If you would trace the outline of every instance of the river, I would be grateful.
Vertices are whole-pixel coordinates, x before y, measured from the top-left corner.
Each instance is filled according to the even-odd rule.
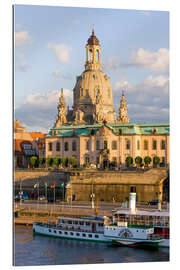
[[[51,265],[85,264],[102,263],[147,262],[169,261],[169,248],[161,248],[157,250],[152,250],[142,249],[123,247],[115,247],[102,243],[87,242],[74,240],[68,240],[38,235],[33,235],[32,231],[32,227],[23,226],[17,225],[19,226],[15,226],[14,235],[14,265],[19,266]]]

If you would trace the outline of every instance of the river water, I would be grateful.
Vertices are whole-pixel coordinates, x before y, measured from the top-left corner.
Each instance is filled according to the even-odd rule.
[[[169,261],[169,248],[161,248],[157,250],[147,250],[134,248],[122,247],[115,247],[102,243],[98,243],[73,240],[68,240],[38,235],[33,235],[32,228],[31,226],[27,227],[18,225],[19,226],[15,226],[14,234],[14,265],[19,266],[51,265],[83,264],[104,263],[146,262]]]

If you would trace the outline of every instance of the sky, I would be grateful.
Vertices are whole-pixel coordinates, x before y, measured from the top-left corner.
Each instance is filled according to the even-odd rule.
[[[76,79],[84,70],[85,58],[85,46],[92,31],[93,23],[95,34],[101,43],[101,58],[103,66],[103,72],[109,76],[112,84],[115,109],[117,114],[123,89],[127,102],[130,121],[138,123],[151,122],[169,122],[169,13],[165,11],[130,10],[110,9],[58,7],[45,6],[15,5],[14,10],[14,99],[15,117],[29,131],[39,131],[46,132],[53,126],[57,112],[57,106],[60,89],[64,88],[66,104],[72,106],[72,91],[75,85]]]

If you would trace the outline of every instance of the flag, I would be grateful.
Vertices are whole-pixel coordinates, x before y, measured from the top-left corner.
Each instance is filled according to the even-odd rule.
[[[51,188],[55,188],[55,184],[53,184],[52,183]]]
[[[47,188],[48,187],[47,182],[45,182],[44,187]]]
[[[34,186],[34,188],[38,188],[39,187],[39,183],[36,183]]]
[[[67,182],[66,188],[71,188],[72,186],[73,185],[69,182],[68,184]]]
[[[64,188],[64,184],[63,182],[60,186],[60,188]]]

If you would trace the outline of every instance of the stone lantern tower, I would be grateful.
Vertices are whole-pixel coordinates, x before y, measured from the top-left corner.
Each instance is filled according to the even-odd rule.
[[[63,88],[61,88],[61,94],[59,99],[59,103],[57,107],[58,108],[58,112],[56,117],[56,121],[54,126],[55,128],[60,126],[66,123],[67,122],[66,117],[66,106],[63,92]]]
[[[122,91],[122,98],[120,104],[119,111],[119,115],[118,122],[127,123],[129,123],[128,112],[128,111],[125,98],[124,95],[124,91]]]

